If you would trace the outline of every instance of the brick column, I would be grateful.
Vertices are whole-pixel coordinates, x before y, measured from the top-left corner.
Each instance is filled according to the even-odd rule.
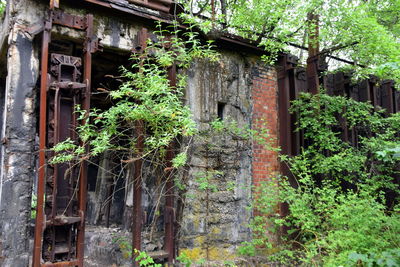
[[[274,68],[269,68],[259,67],[253,71],[252,98],[253,102],[252,129],[259,130],[265,127],[269,132],[269,136],[273,138],[273,146],[278,147],[278,94],[277,73]],[[279,171],[278,153],[270,150],[264,146],[254,141],[253,146],[252,175],[253,177],[253,185],[257,186],[261,181],[266,181]]]

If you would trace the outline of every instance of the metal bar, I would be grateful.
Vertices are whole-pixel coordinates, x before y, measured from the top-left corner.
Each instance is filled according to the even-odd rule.
[[[174,157],[174,143],[171,143],[167,151],[166,157],[167,163],[167,170],[166,175],[167,179],[166,184],[165,215],[165,235],[164,248],[168,253],[168,264],[172,266],[173,262],[175,258],[175,245],[174,234],[175,222],[174,199],[174,182],[172,178],[172,160]],[[168,79],[171,87],[176,88],[176,64],[174,63],[168,70]]]
[[[55,144],[59,143],[60,133],[59,129],[60,125],[60,90],[61,89],[57,88],[55,93],[54,106],[54,144]],[[52,207],[51,220],[55,219],[54,218],[57,214],[57,191],[58,169],[58,164],[54,164],[53,185],[54,183],[53,192],[53,203]]]
[[[84,259],[85,220],[86,207],[87,189],[87,162],[83,161],[80,166],[79,181],[79,208],[78,206],[79,214],[82,219],[81,223],[78,226],[77,249],[78,266],[83,267]],[[92,50],[91,50],[93,39],[93,15],[89,13],[86,17],[86,40],[84,50],[84,80],[87,86],[85,91],[83,100],[82,107],[88,114],[90,107],[91,80],[92,60]],[[88,147],[85,149],[88,150]]]
[[[291,122],[289,110],[290,104],[290,80],[289,76],[294,74],[292,72],[288,67],[287,57],[285,55],[279,63],[281,69],[278,74],[278,93],[279,109],[280,127],[279,131],[280,135],[280,145],[282,148],[282,153],[287,155],[291,155],[292,140],[291,137]],[[290,173],[286,165],[282,164],[283,172],[286,176]]]
[[[134,194],[133,214],[132,231],[132,256],[134,260],[136,254],[134,249],[141,250],[141,242],[142,220],[142,211],[141,207],[142,191],[142,165],[143,163],[141,157],[134,162],[133,186]],[[135,128],[137,136],[136,150],[139,158],[143,152],[144,144],[144,128],[143,121],[135,121]],[[137,262],[133,261],[135,266],[137,266]]]
[[[34,267],[40,267],[42,242],[42,238],[44,226],[44,196],[46,179],[45,175],[46,161],[46,129],[47,119],[46,115],[47,109],[47,104],[48,62],[48,56],[49,44],[51,39],[52,17],[50,12],[50,18],[45,23],[42,40],[41,70],[40,93],[40,102],[39,135],[39,164],[38,177],[37,200],[37,206],[34,239],[34,249],[32,262]]]
[[[78,16],[65,13],[63,11],[59,10],[55,10],[54,12],[53,10],[53,24],[55,24],[79,30],[83,30],[87,28],[88,27],[87,20],[82,16]]]
[[[142,190],[142,166],[143,162],[141,158],[140,158],[143,151],[144,145],[144,126],[143,121],[140,120],[135,122],[135,128],[137,139],[136,147],[138,158],[134,163],[133,186],[133,194],[134,196],[132,230],[132,251],[133,265],[138,267],[138,263],[134,261],[135,257],[135,250],[141,250],[141,237],[142,225],[143,219],[141,206]],[[148,32],[147,28],[143,28],[138,34],[139,46],[135,48],[141,47],[138,52],[144,53],[147,45]]]
[[[292,139],[293,132],[291,119],[291,115],[289,112],[291,96],[290,90],[296,88],[290,88],[296,84],[292,81],[290,77],[294,75],[295,71],[294,67],[296,66],[295,62],[290,58],[289,59],[287,54],[280,59],[279,64],[280,70],[278,73],[278,98],[279,108],[278,110],[280,122],[279,127],[279,138],[280,146],[282,149],[282,153],[288,155],[293,155],[293,137]],[[290,182],[293,183],[294,179],[292,174],[287,164],[280,162],[280,169],[283,175],[287,176]],[[283,217],[289,215],[289,207],[287,203],[280,203],[280,215]],[[284,233],[287,233],[289,229],[287,226],[282,226],[280,230]]]
[[[113,189],[114,187],[112,182],[110,178],[107,178],[107,198],[105,198],[110,200],[106,202],[108,203],[107,204],[105,208],[105,213],[106,227],[109,228],[110,216],[112,203]]]

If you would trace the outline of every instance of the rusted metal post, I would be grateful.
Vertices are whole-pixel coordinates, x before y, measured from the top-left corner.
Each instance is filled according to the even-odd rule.
[[[308,32],[308,53],[307,66],[306,70],[308,87],[310,93],[315,94],[319,93],[319,77],[318,73],[319,57],[319,16],[311,13],[308,16],[309,29]]]
[[[134,260],[135,256],[135,250],[141,250],[141,244],[142,218],[142,209],[141,205],[142,195],[142,166],[143,162],[141,158],[134,161],[133,187],[134,193],[133,217],[132,228],[132,256]],[[144,128],[143,121],[137,121],[135,124],[135,130],[137,135],[137,139],[136,148],[138,157],[142,156],[144,145]],[[135,266],[138,264],[133,260]]]
[[[33,267],[39,267],[41,259],[42,237],[45,224],[44,221],[44,197],[46,178],[45,174],[46,162],[46,129],[47,119],[46,115],[47,111],[47,104],[48,64],[48,53],[51,36],[52,20],[52,13],[50,13],[49,18],[45,23],[42,40],[41,63],[40,99],[39,137],[39,166],[38,175],[37,198],[36,220],[34,238],[34,249],[32,263],[33,261]]]
[[[172,178],[172,160],[174,157],[174,143],[171,143],[167,151],[166,157],[167,163],[167,167],[166,176],[167,180],[166,182],[165,218],[165,235],[164,246],[167,253],[168,251],[168,264],[172,266],[173,262],[175,258],[175,220],[174,197],[174,182]],[[176,88],[176,64],[174,63],[168,70],[168,76],[169,82],[171,87]]]
[[[296,83],[293,82],[297,60],[288,55],[284,55],[279,62],[278,83],[279,119],[280,117],[279,132],[279,140],[282,150],[281,152],[286,155],[293,156],[296,152],[298,150],[293,148],[300,145],[296,144],[292,142],[295,141],[293,137],[294,133],[294,125],[291,121],[291,115],[289,111],[291,98],[291,91],[296,90]],[[281,161],[280,166],[282,174],[288,177],[289,181],[293,184],[294,178],[287,164]],[[283,217],[289,215],[289,208],[287,203],[281,203],[280,208],[280,213]],[[285,234],[289,230],[287,226],[282,226],[280,230]]]
[[[141,250],[141,240],[142,224],[143,220],[141,203],[142,197],[142,169],[143,161],[141,158],[144,147],[144,122],[140,120],[135,122],[135,128],[137,139],[136,147],[138,159],[134,163],[133,186],[133,205],[132,238],[132,250],[133,266],[139,266],[135,260],[135,250]],[[147,45],[148,32],[147,28],[142,28],[142,30],[138,33],[139,45],[140,46],[136,48],[138,53],[144,53]]]
[[[80,166],[79,179],[79,214],[81,217],[81,222],[78,226],[77,249],[77,258],[79,263],[78,266],[83,267],[84,255],[85,224],[86,209],[87,187],[87,162],[83,161]],[[82,108],[87,112],[87,117],[90,107],[91,83],[92,57],[93,39],[93,15],[89,13],[86,17],[87,28],[86,29],[86,40],[84,50],[84,72],[83,77],[86,84],[86,91],[84,92],[84,96]],[[88,150],[88,147],[85,148]]]

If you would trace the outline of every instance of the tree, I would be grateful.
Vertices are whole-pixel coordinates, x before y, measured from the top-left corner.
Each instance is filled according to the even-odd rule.
[[[211,1],[214,5],[206,5],[210,0],[193,0],[183,4],[191,11],[186,17],[198,22],[203,31],[223,31],[233,33],[256,41],[270,53],[269,61],[276,58],[278,51],[293,51],[293,43],[297,46],[307,46],[314,37],[320,46],[320,56],[335,55],[355,63],[345,67],[354,71],[356,77],[365,77],[369,75],[375,75],[383,79],[392,79],[400,82],[400,46],[399,42],[400,34],[400,0],[367,0],[363,1],[347,0],[312,0],[308,1],[298,0],[229,0]],[[318,37],[311,34],[317,23],[320,31]],[[311,21],[307,19],[309,14],[313,14],[319,21]],[[342,64],[331,64],[331,68],[343,67]],[[303,52],[297,51],[298,56]],[[203,15],[201,20],[198,15]]]

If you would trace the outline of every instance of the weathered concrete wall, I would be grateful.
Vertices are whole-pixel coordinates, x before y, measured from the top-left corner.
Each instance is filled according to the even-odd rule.
[[[251,142],[234,136],[226,132],[219,133],[210,129],[210,122],[219,116],[226,122],[233,120],[237,121],[239,127],[249,127],[251,122],[252,107],[251,100],[251,70],[255,60],[224,51],[219,63],[196,62],[188,72],[187,101],[193,112],[195,121],[199,124],[200,135],[195,137],[189,152],[188,189],[185,200],[185,208],[183,212],[180,246],[182,252],[195,260],[203,258],[210,260],[226,260],[234,258],[237,246],[251,237],[248,225],[252,212],[246,208],[250,205],[251,197]],[[204,183],[209,183],[209,188],[204,189]]]
[[[7,61],[7,75],[5,93],[1,139],[2,143],[0,182],[0,240],[2,240],[2,255],[4,259],[2,266],[27,266],[29,257],[29,238],[28,231],[30,223],[31,195],[33,177],[35,176],[35,147],[36,115],[35,111],[36,83],[39,74],[38,69],[39,65],[37,49],[32,39],[21,30],[29,21],[30,17],[24,12],[28,11],[28,7],[24,5],[24,1],[14,1],[9,3],[9,11],[14,16],[9,25]]]

